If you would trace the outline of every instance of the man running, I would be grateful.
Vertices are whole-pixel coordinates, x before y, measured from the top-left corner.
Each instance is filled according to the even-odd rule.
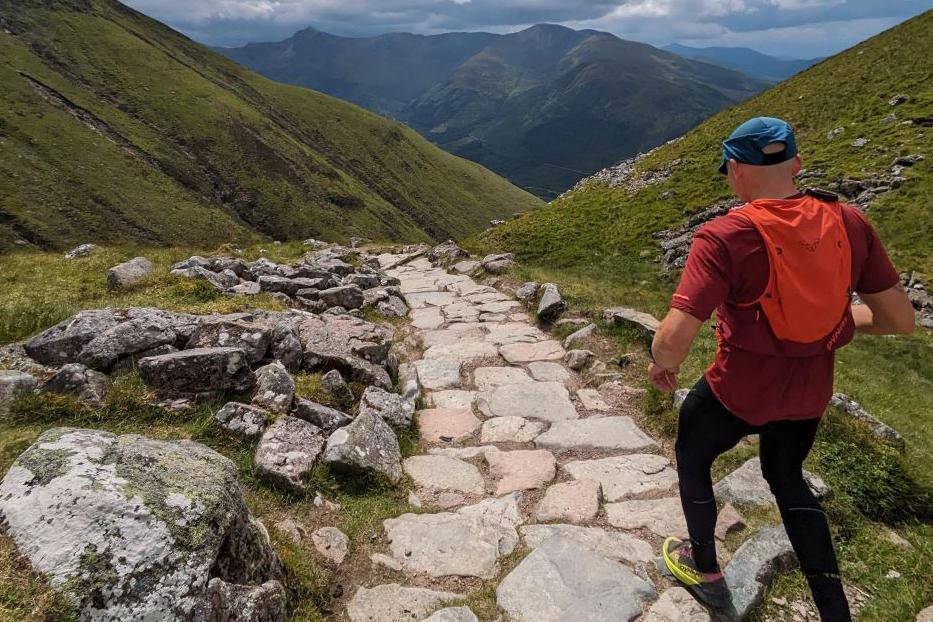
[[[834,351],[851,341],[855,331],[873,334],[906,334],[914,330],[914,311],[879,238],[859,210],[838,202],[830,192],[798,190],[793,179],[802,166],[791,126],[779,119],[759,116],[740,125],[724,143],[721,168],[734,192],[746,204],[704,225],[695,234],[689,257],[669,311],[654,337],[649,375],[654,385],[667,392],[676,389],[676,377],[702,324],[716,311],[718,348],[714,362],[688,395],[680,411],[676,450],[681,499],[691,541],[668,538],[662,550],[668,569],[704,603],[716,609],[729,610],[731,598],[716,557],[714,535],[717,513],[711,478],[712,462],[746,435],[759,434],[762,473],[776,499],[789,538],[824,622],[851,622],[826,516],[803,478],[802,467],[832,393]],[[851,306],[851,292],[857,292],[865,305]]]

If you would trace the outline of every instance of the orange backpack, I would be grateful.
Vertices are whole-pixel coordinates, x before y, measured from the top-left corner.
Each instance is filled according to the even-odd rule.
[[[753,201],[731,212],[734,216],[746,219],[754,225],[765,242],[769,258],[770,272],[767,287],[756,302],[763,311],[777,339],[800,343],[813,343],[825,338],[838,326],[850,305],[851,289],[851,250],[839,203],[822,201],[809,195],[796,199],[764,199]]]

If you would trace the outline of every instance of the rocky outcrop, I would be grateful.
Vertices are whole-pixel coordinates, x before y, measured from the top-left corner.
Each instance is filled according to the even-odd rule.
[[[82,620],[152,620],[177,621],[224,619],[233,606],[240,614],[251,610],[265,614],[236,619],[285,622],[285,595],[279,583],[284,571],[262,524],[251,516],[239,491],[236,467],[230,460],[202,445],[190,441],[166,442],[135,435],[119,436],[103,431],[57,428],[45,432],[14,463],[0,485],[0,516],[6,531],[36,571],[47,574],[52,587],[64,592],[77,608]]]
[[[248,364],[248,359],[243,349],[218,347],[187,350],[142,359],[139,364],[139,371],[146,384],[161,394],[185,396],[228,391],[234,392],[248,390],[253,386],[255,378]]]

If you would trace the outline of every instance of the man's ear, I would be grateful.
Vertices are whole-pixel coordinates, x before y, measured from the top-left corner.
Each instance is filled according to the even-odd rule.
[[[794,158],[792,169],[792,173],[795,177],[800,171],[802,167],[802,157],[798,154]]]

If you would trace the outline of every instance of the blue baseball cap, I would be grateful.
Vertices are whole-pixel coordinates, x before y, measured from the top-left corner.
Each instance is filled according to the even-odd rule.
[[[723,143],[722,159],[719,172],[726,175],[728,160],[734,159],[738,162],[751,165],[764,166],[778,164],[794,158],[798,154],[794,133],[790,125],[781,119],[770,117],[755,117],[738,126]],[[763,148],[774,143],[783,143],[786,149],[773,153],[764,153]]]

